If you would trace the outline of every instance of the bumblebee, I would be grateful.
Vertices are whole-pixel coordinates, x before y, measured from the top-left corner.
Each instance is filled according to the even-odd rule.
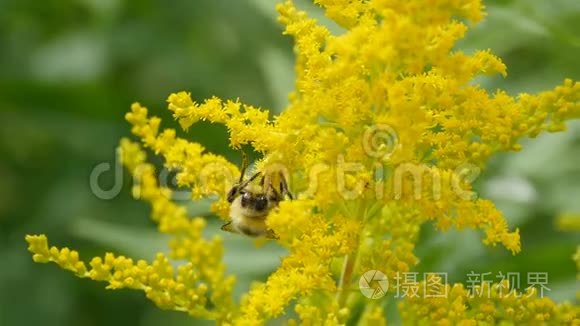
[[[241,234],[252,237],[265,237],[271,239],[277,239],[276,233],[266,227],[266,220],[268,215],[271,210],[278,206],[279,202],[287,198],[294,199],[289,190],[284,174],[281,169],[268,169],[263,172],[257,172],[248,179],[244,181],[244,176],[248,165],[247,156],[243,154],[241,173],[239,180],[227,193],[227,199],[230,204],[230,215],[231,221],[223,225],[221,229],[225,231]],[[253,182],[258,179],[259,177],[259,182]]]

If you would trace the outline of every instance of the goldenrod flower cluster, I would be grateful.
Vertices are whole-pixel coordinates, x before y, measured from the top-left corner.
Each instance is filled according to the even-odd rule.
[[[430,325],[437,321],[436,325],[479,325],[483,324],[490,325],[500,324],[513,325],[544,325],[548,323],[552,325],[574,325],[578,323],[578,317],[580,313],[580,307],[574,306],[569,303],[556,304],[548,298],[539,296],[537,288],[528,288],[523,292],[511,289],[509,282],[503,281],[499,283],[482,283],[469,291],[461,284],[440,284],[448,295],[444,297],[430,297],[424,290],[424,283],[418,286],[419,292],[416,297],[409,298],[403,302],[399,306],[403,320],[414,325]]]
[[[171,201],[171,191],[166,188],[159,188],[154,166],[145,162],[146,155],[139,144],[123,139],[119,148],[120,155],[125,165],[139,183],[134,186],[133,195],[150,203],[152,211],[151,217],[158,224],[158,231],[172,235],[169,245],[172,250],[167,254],[159,253],[151,264],[143,260],[134,261],[130,258],[109,253],[102,257],[93,257],[90,261],[88,269],[84,262],[80,261],[78,252],[67,248],[60,249],[49,246],[45,235],[32,235],[26,236],[30,251],[34,253],[33,258],[36,262],[54,262],[64,268],[72,271],[79,277],[108,282],[107,289],[131,288],[144,291],[147,297],[161,308],[187,312],[193,316],[219,320],[225,317],[232,308],[232,291],[235,280],[234,276],[225,276],[225,267],[221,260],[223,248],[221,240],[218,236],[208,241],[201,236],[206,223],[202,217],[188,218],[185,208],[177,205]],[[175,268],[171,260],[187,262]],[[207,308],[210,304],[216,307],[211,310]]]
[[[266,282],[255,285],[237,306],[231,299],[234,277],[225,275],[220,238],[203,238],[204,218],[188,216],[186,210],[172,201],[170,190],[157,184],[154,166],[146,162],[146,149],[163,158],[165,167],[177,171],[178,185],[190,189],[192,200],[217,195],[211,211],[227,221],[229,207],[224,195],[240,175],[237,167],[221,156],[207,152],[201,144],[177,137],[174,129],[162,129],[160,119],[149,115],[147,108],[135,103],[126,117],[141,144],[123,139],[118,150],[124,164],[139,182],[134,188],[134,195],[150,203],[159,231],[171,235],[171,253],[158,255],[152,263],[109,254],[91,259],[89,269],[75,250],[50,248],[44,235],[27,237],[35,262],[53,262],[81,277],[108,282],[110,288],[140,289],[161,308],[185,311],[194,316],[214,319],[226,324],[260,324],[284,314],[291,305],[301,323],[334,325],[351,322],[353,307],[367,298],[352,290],[354,280],[367,270],[381,270],[389,277],[412,270],[420,262],[414,251],[421,226],[430,222],[442,231],[451,228],[481,230],[485,245],[502,245],[514,255],[521,250],[519,230],[511,230],[500,212],[491,201],[475,196],[470,184],[494,153],[521,150],[520,139],[565,129],[565,121],[580,117],[580,84],[569,79],[550,91],[513,97],[502,91],[491,93],[471,81],[477,76],[506,75],[506,66],[488,50],[468,54],[454,49],[455,42],[486,15],[480,0],[314,0],[325,10],[325,14],[344,29],[335,35],[288,0],[277,7],[286,33],[295,39],[296,73],[295,89],[289,96],[289,105],[279,116],[270,116],[269,111],[234,101],[213,98],[197,103],[185,91],[169,95],[168,108],[184,130],[192,129],[199,120],[227,126],[232,148],[248,145],[264,157],[255,166],[263,172],[283,170],[297,199],[284,201],[268,215],[267,225],[279,238],[278,243],[290,251]],[[428,323],[436,318],[444,324],[510,321],[517,323],[531,321],[572,322],[576,316],[571,306],[558,306],[546,298],[469,300],[461,285],[452,286],[449,297],[439,300],[411,300],[400,307],[405,321]],[[358,318],[366,324],[386,324],[383,306],[368,302]],[[169,260],[186,261],[174,269]]]

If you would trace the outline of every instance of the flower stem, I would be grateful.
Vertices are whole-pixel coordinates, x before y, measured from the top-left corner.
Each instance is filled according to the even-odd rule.
[[[343,268],[340,279],[338,285],[338,291],[336,299],[340,308],[345,307],[347,300],[351,290],[352,281],[354,269],[357,260],[360,243],[360,238],[357,239],[357,245],[351,253],[344,256]],[[351,210],[348,209],[347,205],[344,205],[343,208],[346,214],[352,217],[363,216],[363,224],[368,216],[368,212],[365,205],[361,205],[358,201],[356,204],[355,215],[353,215]]]
[[[337,294],[337,299],[338,303],[341,308],[345,306],[348,295],[350,291],[355,263],[357,258],[357,249],[352,254],[348,255],[349,254],[345,255],[341,277],[339,281],[339,291]]]

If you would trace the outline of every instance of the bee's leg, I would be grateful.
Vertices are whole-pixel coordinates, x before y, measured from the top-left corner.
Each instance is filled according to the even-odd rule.
[[[231,221],[221,226],[221,230],[232,233],[238,233],[237,230],[235,230]]]
[[[270,183],[269,188],[273,194],[273,197],[269,197],[277,202],[283,200],[283,197]]]
[[[294,199],[293,196],[289,190],[288,185],[284,176],[281,172],[280,174],[280,188],[282,192],[282,199],[287,195],[291,200]]]
[[[278,240],[279,238],[280,237],[276,235],[273,230],[268,229],[265,235],[265,236],[267,239]]]

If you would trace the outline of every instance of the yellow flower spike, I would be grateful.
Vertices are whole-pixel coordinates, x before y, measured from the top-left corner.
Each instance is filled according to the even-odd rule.
[[[205,224],[204,220],[199,218],[189,219],[186,215],[185,210],[170,201],[170,192],[166,189],[159,188],[154,174],[154,168],[145,162],[145,155],[140,146],[127,140],[122,140],[120,150],[122,160],[140,183],[137,197],[150,202],[153,207],[153,219],[159,223],[159,229],[177,236],[172,257],[185,258],[198,263],[185,266],[181,273],[182,282],[174,279],[174,270],[166,256],[159,253],[151,266],[141,259],[135,265],[132,259],[122,256],[116,256],[112,253],[107,253],[104,258],[94,257],[90,262],[91,269],[87,270],[83,262],[79,260],[78,253],[67,248],[59,249],[55,247],[49,248],[45,235],[25,237],[36,262],[55,262],[63,268],[71,270],[79,276],[108,282],[108,289],[132,288],[145,291],[148,298],[162,308],[188,312],[195,316],[213,319],[227,313],[232,302],[233,278],[224,276],[224,269],[220,259],[215,260],[214,256],[221,257],[222,253],[220,240],[205,241],[201,236]],[[202,283],[190,296],[184,290],[193,286],[200,278],[186,275],[203,275],[201,280],[207,279],[214,293],[212,300],[213,304],[221,307],[214,312],[208,311],[205,307],[207,300],[208,285]],[[135,115],[130,118],[134,120],[143,120],[146,116],[145,110],[139,106],[134,106]]]
[[[449,296],[438,298],[426,296],[424,283],[420,283],[418,296],[405,298],[399,305],[404,323],[423,324],[429,322],[428,316],[432,318],[434,313],[438,318],[443,318],[467,324],[482,322],[495,324],[508,323],[521,323],[526,324],[540,321],[552,324],[568,323],[578,317],[580,312],[576,309],[571,310],[568,303],[556,304],[550,299],[546,297],[538,297],[535,288],[524,293],[514,292],[514,296],[498,295],[497,290],[490,291],[493,295],[470,295],[461,284],[454,284],[451,288],[448,284],[444,285]],[[476,287],[475,292],[481,291],[485,292],[485,287]],[[446,305],[456,305],[459,309],[448,309]],[[498,285],[494,284],[493,288],[497,289]]]

